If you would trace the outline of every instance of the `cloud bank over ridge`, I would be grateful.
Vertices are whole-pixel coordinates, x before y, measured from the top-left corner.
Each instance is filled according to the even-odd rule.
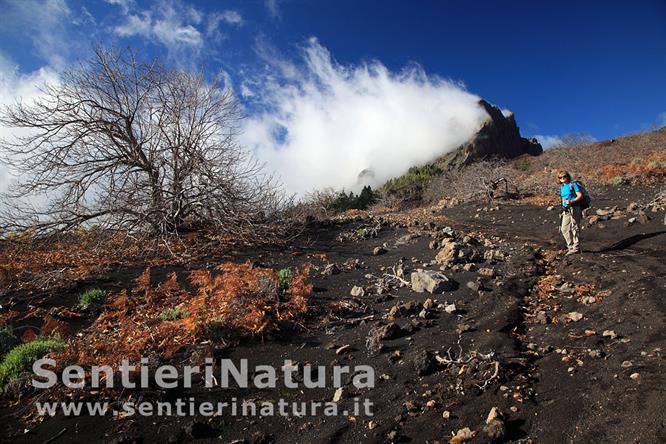
[[[411,65],[399,72],[391,72],[378,61],[352,66],[343,66],[333,61],[330,52],[312,37],[302,50],[303,64],[296,65],[274,55],[265,61],[270,65],[265,73],[241,85],[245,94],[259,101],[259,111],[249,115],[241,141],[266,163],[267,169],[276,171],[287,190],[301,195],[315,189],[330,187],[356,190],[361,186],[358,177],[362,170],[371,169],[375,176],[368,183],[377,187],[390,178],[403,174],[410,166],[424,164],[459,146],[471,138],[489,117],[478,104],[479,97],[467,92],[461,84],[434,76],[428,76],[419,65]]]

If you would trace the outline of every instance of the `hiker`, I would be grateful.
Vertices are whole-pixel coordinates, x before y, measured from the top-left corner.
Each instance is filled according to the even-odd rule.
[[[565,255],[570,255],[580,253],[580,245],[579,240],[580,224],[582,217],[582,211],[583,189],[577,182],[573,182],[570,175],[567,171],[558,171],[558,178],[560,185],[560,195],[562,200],[561,219],[560,230],[566,242],[568,251]]]

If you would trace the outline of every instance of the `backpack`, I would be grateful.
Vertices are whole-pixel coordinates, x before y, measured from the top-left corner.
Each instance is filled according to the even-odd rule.
[[[583,198],[576,205],[580,206],[581,210],[589,208],[591,204],[591,200],[590,196],[588,192],[584,186],[580,181],[573,181],[570,185],[571,192],[575,194],[574,188],[574,184],[578,185],[579,189],[583,196]]]

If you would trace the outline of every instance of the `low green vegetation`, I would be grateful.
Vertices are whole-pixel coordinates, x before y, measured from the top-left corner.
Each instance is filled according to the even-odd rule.
[[[399,177],[388,180],[383,186],[384,191],[391,191],[403,188],[410,185],[424,181],[443,174],[443,170],[435,165],[429,164],[419,167],[413,167],[409,168],[408,172]]]
[[[65,342],[57,338],[48,338],[42,337],[31,342],[19,345],[10,350],[6,355],[0,364],[0,387],[4,387],[10,382],[16,379],[24,372],[29,371],[34,362],[50,352],[59,350],[65,347]]]
[[[161,312],[159,317],[161,321],[171,321],[180,319],[188,317],[190,314],[188,311],[177,308],[168,308]]]
[[[357,209],[361,210],[366,209],[376,201],[376,197],[375,193],[370,186],[365,186],[362,190],[360,194],[356,195],[352,192],[347,193],[343,190],[329,203],[327,205],[327,209],[339,212],[346,211],[352,209]]]
[[[615,176],[612,180],[612,184],[616,186],[625,185],[629,183],[629,181],[627,177],[625,176]]]
[[[99,310],[104,303],[106,299],[106,293],[102,290],[98,288],[94,288],[88,290],[81,295],[79,299],[79,305],[83,310],[88,311],[95,311]]]
[[[285,290],[289,288],[293,274],[292,270],[288,268],[284,268],[284,269],[279,270],[277,274],[279,283],[280,289]]]

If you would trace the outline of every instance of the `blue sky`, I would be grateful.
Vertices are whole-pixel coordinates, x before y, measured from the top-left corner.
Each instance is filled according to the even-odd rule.
[[[209,75],[223,74],[252,117],[248,130],[259,134],[247,143],[258,146],[265,142],[280,150],[284,140],[306,125],[290,111],[300,105],[308,130],[301,131],[302,145],[347,131],[338,125],[317,133],[312,129],[331,116],[326,109],[320,120],[308,121],[306,110],[329,108],[345,109],[345,97],[363,112],[363,118],[375,115],[378,95],[383,105],[418,103],[419,94],[445,91],[443,102],[455,104],[463,115],[466,99],[451,88],[452,84],[514,113],[524,136],[538,135],[552,141],[567,133],[587,133],[599,140],[666,125],[666,1],[556,1],[422,1],[188,0],[0,0],[0,82],[1,102],[36,94],[32,82],[57,80],[64,69],[89,56],[91,47],[97,43],[138,48],[147,57],[157,56],[184,69],[204,65]],[[381,121],[376,134],[405,120],[401,113],[393,114],[390,120]],[[300,93],[285,94],[284,85],[296,86]],[[462,118],[468,125],[476,124],[474,113]],[[354,139],[372,139],[359,132],[351,133]],[[462,133],[450,138],[449,144],[455,144]],[[337,91],[327,95],[323,89]]]
[[[77,0],[39,2],[16,0],[1,0],[2,10],[7,12],[0,20],[0,53],[17,64],[21,72],[30,72],[44,65],[65,65],[83,56],[95,40],[142,48],[146,54],[168,54],[181,63],[205,63],[212,72],[222,67],[233,75],[262,61],[257,55],[257,42],[268,42],[285,57],[293,57],[308,38],[314,35],[340,64],[354,64],[376,58],[391,70],[399,70],[412,61],[421,65],[426,72],[463,82],[469,91],[514,112],[524,133],[554,135],[582,131],[600,139],[637,131],[666,119],[666,84],[666,1],[513,2],[407,1],[307,1],[303,0],[181,1],[177,2]],[[199,18],[184,18],[178,25],[193,28],[190,45],[136,29],[127,16],[155,19],[160,8],[171,7],[179,18],[199,14]],[[217,16],[217,26],[209,34],[206,30]],[[187,34],[180,36],[186,42]]]

